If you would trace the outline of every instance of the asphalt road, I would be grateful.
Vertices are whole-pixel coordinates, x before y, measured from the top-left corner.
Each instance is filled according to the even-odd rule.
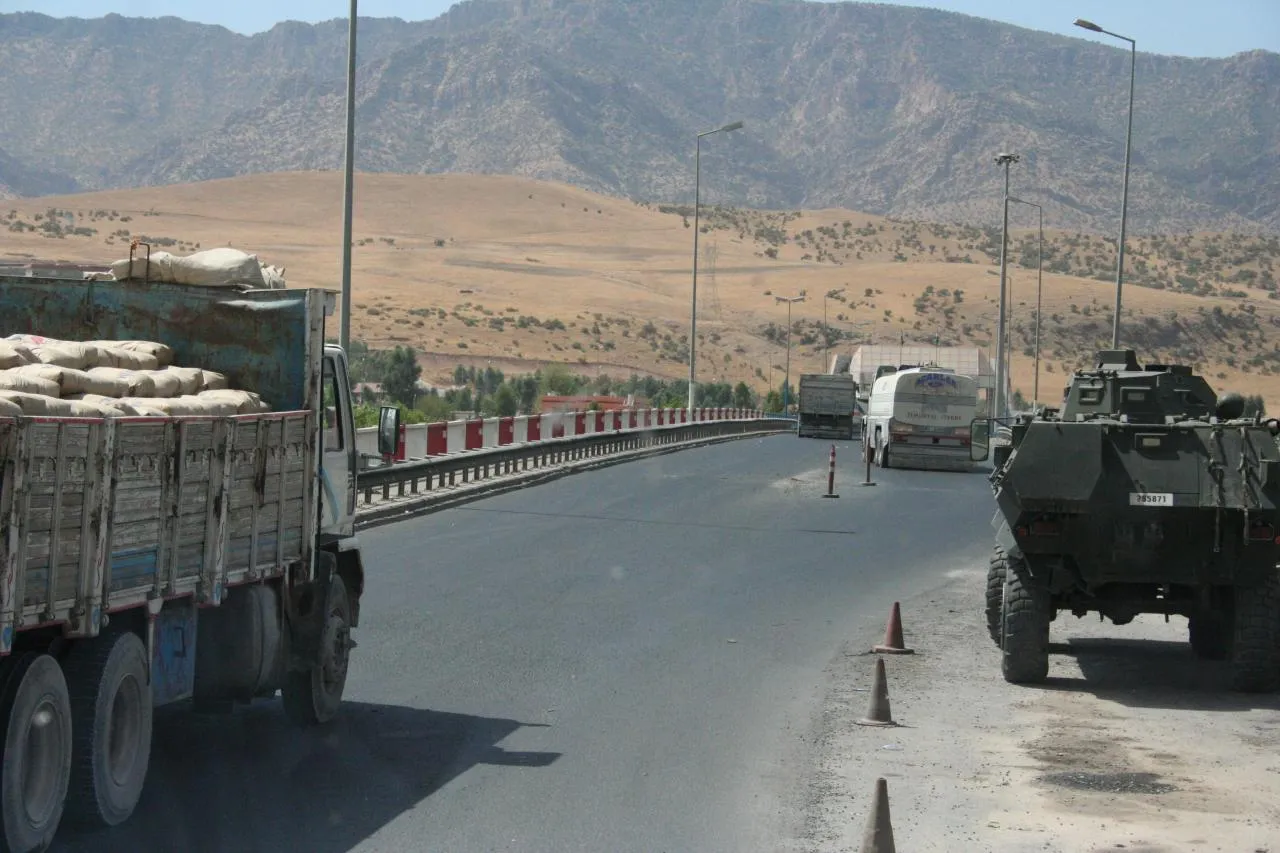
[[[948,570],[986,558],[993,504],[984,475],[873,469],[875,488],[861,488],[862,469],[855,444],[840,443],[839,500],[822,499],[829,443],[786,435],[724,444],[598,470],[362,534],[368,582],[342,719],[326,730],[292,730],[273,700],[226,717],[201,717],[170,708],[158,714],[151,772],[140,808],[123,827],[86,835],[63,831],[54,850],[307,851],[724,851],[784,849],[794,832],[827,665],[855,626],[881,625],[891,603],[943,582]]]

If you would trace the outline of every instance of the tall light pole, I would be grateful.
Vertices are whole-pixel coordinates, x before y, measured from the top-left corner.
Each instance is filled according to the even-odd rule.
[[[342,252],[340,345],[345,351],[350,351],[352,231],[355,124],[355,88],[357,45],[357,0],[351,0],[349,18],[344,175],[343,247]]]
[[[1033,392],[1033,411],[1038,405],[1038,387],[1041,339],[1041,325],[1043,250],[1043,209],[1041,205],[1011,196],[1010,201],[1036,208],[1038,216],[1037,290],[1036,306],[1035,329],[1034,333],[1035,341]]]
[[[695,405],[695,360],[696,338],[696,298],[700,199],[700,144],[703,137],[722,132],[730,132],[744,127],[742,120],[696,134],[695,143],[695,208],[691,311],[691,329],[689,347],[688,409],[693,409]]]
[[[1082,19],[1075,19],[1074,25],[1090,31],[1105,34],[1129,43],[1131,48],[1131,75],[1129,91],[1129,104],[1125,151],[1125,159],[1122,194],[1122,205],[1117,264],[1113,326],[1112,349],[1118,349],[1120,345],[1120,319],[1127,213],[1134,104],[1134,92],[1136,73],[1136,40],[1108,31],[1089,21]]]
[[[792,304],[805,301],[806,296],[787,297],[775,296],[775,302],[787,304],[788,317],[787,322],[787,335],[783,403],[783,414],[787,414],[788,410],[790,385],[790,362],[792,329],[791,310]]]
[[[997,337],[997,365],[996,388],[993,417],[1003,417],[1005,409],[1005,389],[1007,378],[1005,351],[1006,323],[1008,223],[1010,171],[1010,164],[1020,161],[1020,155],[1009,153],[1000,153],[995,158],[995,164],[1004,166],[1003,226],[1000,259],[1000,284]]]
[[[833,298],[844,292],[848,286],[828,291],[824,294],[823,300],[824,334],[824,357],[826,361],[823,367],[823,372],[829,369],[830,361],[829,355],[830,343],[830,329],[827,319],[827,302],[828,298]]]

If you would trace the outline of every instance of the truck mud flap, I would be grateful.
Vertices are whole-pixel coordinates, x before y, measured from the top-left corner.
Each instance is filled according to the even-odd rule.
[[[289,590],[288,625],[288,667],[292,670],[306,670],[320,663],[320,642],[323,635],[329,604],[328,598],[332,578],[336,571],[336,558],[326,551],[318,551],[316,557],[316,576],[314,580],[293,585]]]

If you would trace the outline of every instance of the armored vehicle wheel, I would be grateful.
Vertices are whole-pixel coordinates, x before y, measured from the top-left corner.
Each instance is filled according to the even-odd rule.
[[[1189,619],[1189,641],[1196,656],[1206,660],[1226,660],[1231,654],[1233,632],[1231,621],[1227,613],[1220,611],[1205,611],[1192,615]]]
[[[989,635],[998,648],[1001,644],[1001,614],[1007,568],[1010,558],[998,546],[990,561],[987,579],[985,613]]]
[[[1042,682],[1047,676],[1051,600],[1049,592],[1042,579],[1032,577],[1024,562],[1007,562],[1001,614],[1001,627],[1002,672],[1006,681],[1017,684]]]
[[[1280,577],[1273,575],[1260,585],[1249,587],[1237,587],[1235,591],[1235,622],[1231,685],[1234,690],[1253,693],[1270,692],[1280,689]]]

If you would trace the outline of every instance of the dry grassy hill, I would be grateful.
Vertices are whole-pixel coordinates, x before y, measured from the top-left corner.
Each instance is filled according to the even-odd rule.
[[[375,347],[409,344],[421,351],[426,377],[443,381],[459,361],[519,372],[547,362],[564,362],[585,373],[685,375],[686,369],[693,211],[679,206],[636,204],[554,183],[502,176],[414,176],[361,174],[356,183],[353,335]],[[998,232],[974,227],[899,221],[841,210],[775,212],[705,208],[699,270],[698,376],[703,381],[781,382],[786,311],[772,297],[805,293],[808,301],[793,307],[792,375],[822,368],[823,293],[844,287],[827,305],[837,349],[864,340],[992,344],[998,292]],[[126,255],[133,236],[179,253],[222,245],[239,247],[285,268],[290,284],[337,288],[340,279],[341,175],[329,172],[275,174],[164,187],[12,201],[0,205],[0,226],[7,227],[0,262],[39,258],[107,262]],[[1125,290],[1125,338],[1145,358],[1186,360],[1208,370],[1215,387],[1261,394],[1280,409],[1280,304],[1275,298],[1276,238],[1208,234],[1136,238],[1129,248],[1130,283]],[[1045,238],[1044,298],[1042,398],[1060,392],[1063,376],[1109,339],[1115,241],[1052,231]],[[1036,232],[1016,231],[1011,269],[1014,384],[1030,397]]]

